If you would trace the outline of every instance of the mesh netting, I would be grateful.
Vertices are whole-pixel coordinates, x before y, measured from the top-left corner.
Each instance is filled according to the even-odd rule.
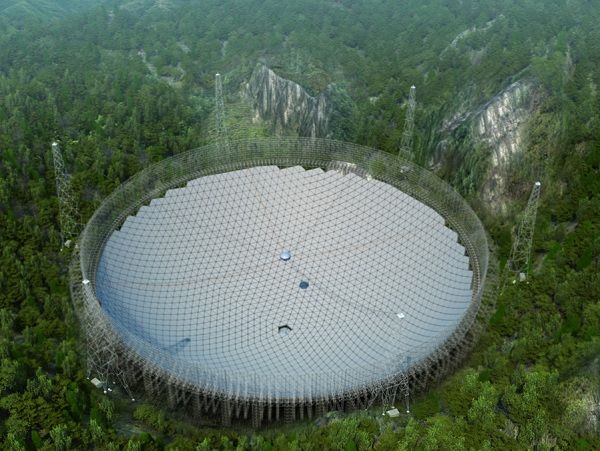
[[[133,385],[143,379],[147,388],[165,383],[177,398],[195,393],[236,402],[279,404],[309,403],[364,396],[439,362],[466,335],[479,308],[488,262],[487,239],[478,218],[458,194],[434,175],[411,163],[372,149],[335,141],[297,138],[241,141],[195,149],[153,165],[126,182],[99,207],[82,234],[79,253],[81,273],[74,280],[86,282],[74,290],[87,328],[91,368],[100,372],[120,374]]]

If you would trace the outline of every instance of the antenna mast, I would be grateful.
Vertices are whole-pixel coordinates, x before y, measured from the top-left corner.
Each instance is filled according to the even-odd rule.
[[[519,225],[508,264],[509,270],[515,273],[519,281],[524,281],[528,275],[533,236],[534,232],[540,193],[541,188],[541,184],[538,180],[533,186],[524,215]]]
[[[405,119],[404,129],[401,141],[399,156],[413,160],[413,146],[414,124],[414,116],[416,105],[416,88],[413,84],[410,89],[407,109]]]
[[[225,124],[225,114],[222,83],[221,75],[218,72],[215,76],[215,107],[216,129],[217,144],[221,149],[226,150],[229,148],[229,144],[227,130]]]
[[[59,219],[62,235],[63,246],[69,248],[78,231],[78,213],[74,195],[72,191],[70,176],[66,171],[60,147],[57,142],[52,142],[52,154],[53,158],[56,184],[56,189],[59,202]]]

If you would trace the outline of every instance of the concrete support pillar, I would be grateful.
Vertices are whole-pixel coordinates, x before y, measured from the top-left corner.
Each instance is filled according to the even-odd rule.
[[[201,396],[198,392],[193,395],[193,404],[192,408],[193,416],[196,421],[201,420],[202,416],[202,405]]]
[[[284,406],[284,419],[285,423],[290,423],[294,422],[296,418],[295,405],[288,405]]]
[[[314,404],[310,403],[312,404],[310,404],[306,406],[308,419],[312,419],[313,415]]]
[[[323,402],[322,401],[318,401],[315,406],[315,416],[317,417],[321,417],[325,415],[325,406]]]
[[[264,404],[260,403],[254,403],[252,406],[252,427],[256,429],[260,428],[261,427],[264,415]]]
[[[231,424],[232,414],[231,409],[231,405],[229,400],[226,399],[221,401],[221,423],[225,426],[230,426]]]
[[[157,394],[157,383],[156,379],[152,373],[148,372],[144,372],[143,376],[144,388],[146,393],[151,397],[155,397]]]
[[[177,388],[172,386],[172,384],[168,383],[167,384],[168,405],[170,409],[175,409],[177,406]]]

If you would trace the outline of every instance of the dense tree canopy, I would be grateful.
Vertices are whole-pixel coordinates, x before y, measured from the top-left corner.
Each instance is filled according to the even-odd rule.
[[[0,442],[3,449],[84,449],[95,446],[111,449],[345,449],[600,449],[600,83],[600,2],[580,0],[475,1],[407,0],[301,0],[292,2],[235,0],[83,1],[14,0],[0,6],[0,390]],[[143,402],[133,405],[118,395],[106,396],[87,382],[78,329],[69,297],[67,270],[69,250],[62,250],[49,142],[60,139],[84,222],[105,196],[144,165],[211,140],[214,72],[223,72],[232,129],[249,118],[237,94],[258,60],[317,94],[333,83],[343,101],[335,119],[337,136],[395,153],[399,147],[408,89],[412,83],[419,85],[416,140],[422,161],[427,161],[437,145],[434,132],[445,118],[483,103],[517,78],[533,78],[543,92],[537,112],[528,123],[528,142],[523,166],[514,172],[515,186],[527,186],[527,164],[544,162],[544,188],[535,237],[532,275],[527,283],[507,284],[498,298],[488,327],[463,369],[415,400],[411,417],[382,418],[379,409],[347,415],[331,415],[319,421],[253,432],[245,429],[198,428],[175,414]],[[515,188],[512,208],[506,217],[496,217],[473,200],[486,225],[501,264],[510,250],[511,230],[527,194]],[[454,171],[461,176],[483,170],[469,161],[457,161]]]

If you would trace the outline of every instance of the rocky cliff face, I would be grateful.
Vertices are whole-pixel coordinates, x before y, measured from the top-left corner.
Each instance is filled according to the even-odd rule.
[[[461,107],[443,120],[432,136],[438,144],[430,162],[433,169],[446,171],[445,177],[454,179],[454,184],[466,191],[479,190],[481,200],[494,212],[501,213],[505,210],[510,199],[508,195],[508,180],[516,158],[523,152],[526,145],[527,122],[530,116],[535,113],[535,106],[539,93],[535,83],[526,80],[513,83],[485,103],[473,108]],[[242,87],[243,94],[252,104],[256,121],[262,120],[271,123],[275,134],[296,133],[301,136],[318,137],[331,137],[333,129],[339,130],[339,116],[350,120],[352,106],[344,108],[340,105],[349,104],[347,94],[341,92],[331,85],[317,97],[310,96],[300,85],[281,77],[264,65],[257,65],[248,82]],[[475,92],[466,92],[464,97],[471,99]],[[345,138],[338,134],[338,138]]]
[[[462,165],[476,164],[477,160],[485,159],[485,164],[480,164],[479,170],[485,170],[479,188],[481,198],[493,211],[500,212],[505,211],[507,200],[507,181],[510,174],[511,166],[519,154],[524,151],[526,136],[527,120],[535,111],[536,100],[539,96],[535,83],[528,81],[519,81],[510,85],[484,104],[470,111],[457,113],[443,121],[440,144],[431,161],[432,167],[439,168],[447,164],[450,159],[455,158],[454,153],[467,152],[482,152],[481,157],[466,154],[462,155]],[[474,170],[474,167],[462,168],[464,174]]]
[[[329,123],[332,112],[332,107],[327,90],[316,97],[312,97],[299,85],[289,80],[280,77],[267,67],[263,65],[257,65],[248,82],[243,88],[243,94],[253,105],[256,120],[270,121],[276,134],[280,134],[291,131],[303,136],[314,137],[330,137]]]
[[[503,198],[506,194],[507,189],[506,182],[512,160],[524,149],[526,122],[533,109],[534,89],[532,85],[521,82],[516,82],[504,90],[484,106],[481,111],[474,119],[472,126],[474,136],[487,145],[491,151],[491,157],[489,169],[481,190],[481,196],[483,201],[504,210]]]

